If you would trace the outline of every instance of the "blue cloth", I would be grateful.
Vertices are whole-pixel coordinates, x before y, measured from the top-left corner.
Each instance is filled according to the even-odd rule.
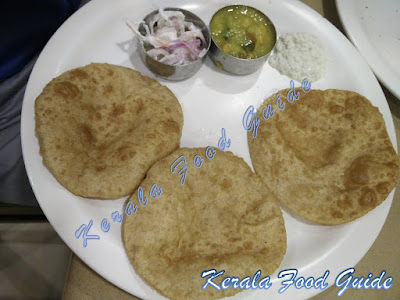
[[[51,36],[57,29],[72,13],[78,9],[80,0],[41,0],[37,1],[31,0],[14,0],[8,1],[2,0],[0,6],[0,37],[1,41],[0,52],[0,80],[12,76],[22,69],[33,57],[36,53],[40,51]]]
[[[23,97],[28,79],[35,62],[40,52],[55,31],[71,14],[88,1],[74,0],[0,0],[0,7],[0,203],[27,205],[38,205],[29,183],[23,162],[20,138],[20,117]]]

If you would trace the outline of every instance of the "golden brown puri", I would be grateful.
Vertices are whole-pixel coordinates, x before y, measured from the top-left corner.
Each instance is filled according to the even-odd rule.
[[[35,103],[36,130],[44,163],[62,185],[76,195],[93,198],[118,198],[132,193],[144,177],[150,166],[179,147],[183,120],[182,109],[177,99],[169,89],[158,82],[142,75],[136,71],[124,67],[106,64],[92,63],[92,64],[65,72],[47,84]]]
[[[122,238],[129,259],[138,274],[150,285],[166,297],[173,299],[216,299],[230,296],[242,290],[230,288],[220,291],[209,285],[204,291],[201,287],[206,283],[206,279],[200,277],[203,271],[213,269],[227,272],[213,281],[221,285],[221,280],[227,276],[235,276],[241,278],[254,275],[260,268],[262,277],[269,275],[277,269],[286,251],[286,232],[281,211],[274,196],[262,182],[261,178],[252,171],[242,158],[235,156],[230,152],[218,151],[212,160],[205,157],[205,148],[182,148],[161,160],[149,169],[144,180],[140,185],[146,194],[154,183],[162,188],[162,194],[154,200],[147,195],[149,202],[144,208],[139,205],[136,192],[129,200],[139,206],[136,214],[124,218]],[[170,172],[171,165],[181,154],[185,156],[189,168],[184,185],[180,185],[180,178],[177,174],[182,167],[181,163],[175,173]],[[198,154],[204,158],[204,163],[199,169],[193,165],[193,157]]]
[[[251,158],[255,170],[281,203],[302,217],[320,224],[339,224],[349,222],[362,216],[383,202],[394,187],[397,179],[399,168],[398,158],[386,131],[385,123],[379,110],[371,104],[369,100],[355,92],[331,89],[325,91],[313,90],[308,93],[301,92],[299,100],[289,103],[286,99],[287,90],[279,92],[285,102],[285,107],[283,111],[276,110],[275,115],[268,120],[264,120],[261,115],[262,109],[269,103],[275,107],[276,96],[274,95],[267,99],[257,112],[260,123],[257,137],[253,139],[250,132],[248,139]]]

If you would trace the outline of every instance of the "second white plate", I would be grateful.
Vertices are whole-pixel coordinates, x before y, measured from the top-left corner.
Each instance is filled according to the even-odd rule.
[[[350,39],[367,61],[378,78],[399,100],[400,98],[400,1],[396,0],[387,0],[383,1],[375,0],[356,0],[350,1],[340,0],[336,0],[339,16],[346,32]]]

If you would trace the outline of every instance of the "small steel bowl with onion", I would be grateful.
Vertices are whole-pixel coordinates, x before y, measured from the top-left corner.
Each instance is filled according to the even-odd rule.
[[[219,9],[212,17],[210,23],[210,32],[212,41],[209,53],[210,57],[219,68],[236,75],[247,75],[255,72],[266,62],[276,43],[277,38],[276,29],[271,20],[262,12],[252,7],[244,5],[231,5]]]
[[[138,48],[141,59],[148,68],[151,71],[162,78],[173,81],[179,81],[187,79],[193,76],[200,68],[204,62],[207,54],[196,60],[180,65],[172,65],[158,61],[158,60],[147,54],[147,52],[151,47],[140,41]],[[178,8],[164,8],[164,11],[179,11],[183,13],[185,17],[185,22],[190,22],[200,29],[205,39],[205,46],[203,42],[200,47],[208,52],[211,44],[211,37],[207,25],[196,15],[186,10]],[[143,20],[148,26],[153,17],[160,11],[156,10],[146,16]],[[138,31],[143,35],[147,34],[143,22],[139,26]]]

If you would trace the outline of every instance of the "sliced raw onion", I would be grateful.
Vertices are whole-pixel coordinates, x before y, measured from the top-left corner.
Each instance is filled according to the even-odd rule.
[[[142,44],[146,45],[146,48],[152,48],[146,52],[152,58],[161,62],[172,65],[182,65],[196,60],[204,56],[207,51],[205,48],[206,44],[204,36],[199,28],[191,22],[184,21],[185,15],[179,11],[165,11],[160,7],[159,13],[154,16],[148,25],[144,24],[146,35],[142,35],[131,22],[126,22],[129,27],[139,39]],[[138,25],[145,23],[142,20]]]

